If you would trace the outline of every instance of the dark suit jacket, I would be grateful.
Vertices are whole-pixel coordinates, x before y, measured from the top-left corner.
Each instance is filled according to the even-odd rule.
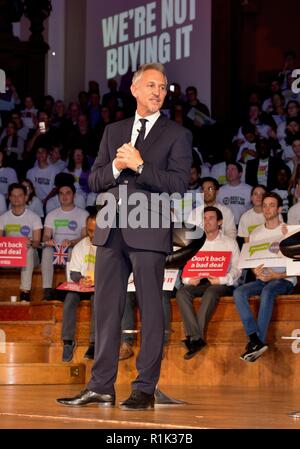
[[[267,190],[270,191],[277,187],[277,183],[276,176],[278,169],[283,167],[285,165],[283,161],[273,157],[269,157],[269,163],[267,181]],[[258,184],[257,174],[259,163],[259,159],[255,159],[248,161],[246,166],[245,181],[248,185],[254,186]]]
[[[159,206],[150,201],[151,193],[166,193],[170,195],[176,192],[184,194],[187,188],[192,160],[192,137],[190,131],[171,121],[161,115],[150,130],[140,149],[141,155],[144,161],[143,173],[139,175],[128,169],[122,171],[120,177],[116,180],[113,175],[112,162],[116,155],[117,149],[125,143],[130,142],[134,118],[127,119],[107,126],[102,139],[98,155],[93,166],[89,179],[89,186],[93,192],[108,192],[113,194],[117,202],[119,198],[119,186],[126,186],[128,193],[143,192],[149,200],[140,205],[141,214],[146,213],[149,221],[150,214],[157,220],[163,216],[163,212]],[[170,227],[164,228],[160,224],[158,228],[144,227],[139,227],[135,229],[130,227],[122,228],[123,238],[129,246],[139,249],[159,251],[168,253],[172,251],[172,237]],[[98,219],[94,240],[95,245],[104,246],[110,234],[110,227],[98,228]],[[124,207],[124,199],[122,199],[121,214],[130,214],[130,206],[127,213]]]

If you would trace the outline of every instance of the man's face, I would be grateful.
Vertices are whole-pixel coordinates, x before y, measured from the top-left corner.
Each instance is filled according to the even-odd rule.
[[[198,178],[198,173],[195,167],[192,167],[190,172],[189,185],[193,185],[197,182]]]
[[[26,197],[22,189],[18,188],[14,188],[10,194],[9,199],[12,207],[20,207],[25,206],[26,202]]]
[[[263,200],[262,208],[263,214],[266,220],[270,220],[275,218],[278,217],[278,216],[280,212],[280,208],[278,206],[277,200],[276,198],[268,197]]]
[[[265,159],[269,157],[270,153],[267,143],[264,141],[259,141],[256,147],[257,153],[260,159]]]
[[[214,183],[210,181],[207,181],[202,184],[202,188],[204,195],[204,202],[207,203],[213,203],[215,202],[217,193],[217,189],[215,188]]]
[[[300,140],[295,140],[292,145],[293,150],[298,159],[300,159]]]
[[[163,74],[157,70],[149,69],[142,74],[141,78],[136,81],[131,87],[132,95],[136,98],[137,104],[137,110],[138,114],[144,117],[155,113],[160,110],[164,101],[167,91],[167,87],[165,78]]]
[[[209,211],[204,213],[204,227],[205,233],[212,233],[217,231],[222,222],[223,221],[218,221],[217,217],[216,212],[212,211]]]
[[[226,177],[228,182],[234,182],[240,180],[241,176],[241,174],[238,170],[238,169],[235,165],[231,164],[229,164],[226,171]]]
[[[71,206],[74,202],[74,194],[71,188],[66,186],[62,187],[61,187],[59,191],[59,199],[61,206]]]
[[[275,81],[272,81],[271,85],[271,89],[272,93],[276,93],[279,92],[280,88],[280,85],[278,81],[274,80]]]
[[[89,218],[87,221],[87,231],[88,237],[89,237],[91,241],[93,241],[95,229],[96,227],[96,219],[94,218]]]
[[[297,117],[297,116],[299,113],[299,108],[295,103],[291,103],[288,105],[287,112],[289,117]]]
[[[37,161],[40,163],[46,162],[47,161],[47,157],[48,155],[47,150],[43,148],[39,148],[37,151],[36,156]]]

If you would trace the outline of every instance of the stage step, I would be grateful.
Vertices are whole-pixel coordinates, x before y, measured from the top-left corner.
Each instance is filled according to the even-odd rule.
[[[29,363],[8,363],[4,364],[0,364],[0,385],[45,385],[68,384],[83,384],[85,381],[85,364],[69,364]]]
[[[0,364],[5,363],[45,363],[49,362],[49,351],[50,345],[45,343],[30,342],[26,343],[22,342],[4,342],[0,344]]]
[[[10,296],[17,296],[19,300],[20,288],[20,272],[18,269],[2,268],[0,270],[0,301],[6,302],[10,302]],[[42,279],[41,269],[39,267],[34,270],[32,280],[32,284],[31,295],[32,301],[39,301],[43,298]],[[55,269],[54,274],[53,281],[53,285],[56,286],[60,283],[66,281],[65,270],[63,269]]]

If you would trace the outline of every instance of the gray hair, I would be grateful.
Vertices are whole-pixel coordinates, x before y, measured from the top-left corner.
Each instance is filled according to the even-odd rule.
[[[164,76],[166,84],[168,82],[164,66],[160,63],[148,63],[140,66],[138,70],[134,73],[132,81],[132,84],[134,84],[138,82],[142,76],[145,71],[150,70],[155,70],[159,72]]]

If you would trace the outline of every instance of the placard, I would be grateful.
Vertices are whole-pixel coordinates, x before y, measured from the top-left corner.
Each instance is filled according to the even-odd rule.
[[[26,243],[28,238],[22,237],[0,237],[0,267],[25,267],[26,265],[27,247]]]
[[[94,286],[92,287],[84,287],[79,284],[80,283],[72,282],[64,282],[55,288],[58,290],[69,291],[73,291],[77,292],[84,293],[94,292]]]
[[[172,291],[174,288],[175,284],[178,274],[179,270],[174,270],[169,269],[165,270],[164,276],[163,291]],[[130,276],[129,276],[127,292],[136,292],[135,288],[133,275],[132,272]]]
[[[184,268],[182,275],[183,278],[207,278],[212,276],[217,277],[221,277],[225,276],[228,272],[230,262],[232,253],[229,251],[220,252],[222,251],[200,251],[192,257],[192,259],[188,261]]]

